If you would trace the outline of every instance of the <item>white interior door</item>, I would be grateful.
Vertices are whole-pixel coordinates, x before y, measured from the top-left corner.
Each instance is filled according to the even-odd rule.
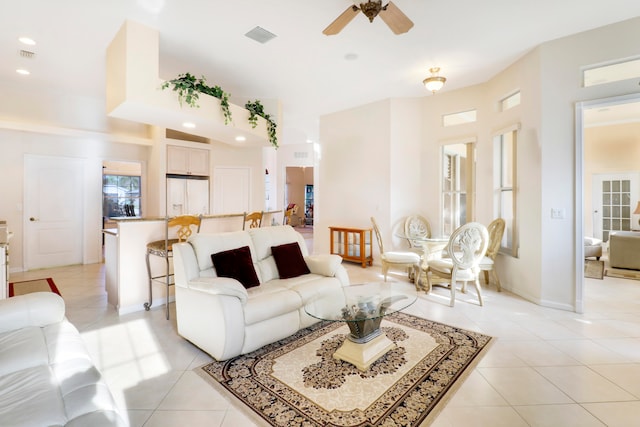
[[[214,189],[213,193],[214,197],[213,204],[213,214],[234,213],[241,213],[249,210],[250,186],[250,169],[245,167],[216,167],[214,170],[213,183]]]
[[[24,251],[25,268],[28,270],[66,265],[81,264],[83,260],[83,223],[84,165],[81,159],[35,156],[25,156],[24,225],[25,234]]]
[[[631,229],[631,219],[632,211],[639,198],[640,173],[632,173],[602,174],[593,174],[592,185],[593,227],[594,237],[601,239],[606,242],[608,240],[610,232],[614,231]]]

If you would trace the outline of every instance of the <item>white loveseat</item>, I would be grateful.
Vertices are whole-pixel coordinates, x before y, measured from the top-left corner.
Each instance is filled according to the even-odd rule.
[[[265,345],[284,338],[319,321],[306,313],[303,306],[316,296],[335,294],[337,307],[342,307],[342,287],[350,284],[340,256],[327,254],[309,256],[304,238],[289,225],[249,229],[244,231],[210,234],[200,233],[190,238],[188,242],[173,246],[175,281],[176,315],[179,334],[218,360],[224,360],[253,351]],[[259,280],[259,286],[245,288],[236,278],[218,277],[211,258],[211,254],[249,246],[253,266]],[[294,242],[298,244],[310,273],[291,278],[281,279],[271,247]]]
[[[129,425],[120,414],[110,391],[92,362],[78,331],[65,317],[65,305],[62,297],[50,292],[38,292],[0,300],[0,426],[31,426],[35,427],[50,426],[74,426],[79,427],[124,426]]]

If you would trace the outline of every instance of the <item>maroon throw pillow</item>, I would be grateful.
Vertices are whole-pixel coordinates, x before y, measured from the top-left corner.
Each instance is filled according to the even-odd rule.
[[[211,255],[213,264],[219,277],[224,277],[233,278],[239,281],[246,289],[260,285],[251,257],[250,250],[248,246],[238,248],[220,252]]]
[[[294,242],[277,246],[272,246],[271,249],[281,279],[291,278],[310,273],[298,243]]]

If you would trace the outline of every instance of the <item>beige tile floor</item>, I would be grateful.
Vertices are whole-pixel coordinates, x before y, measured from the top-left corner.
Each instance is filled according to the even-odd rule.
[[[485,307],[479,307],[473,294],[459,295],[454,308],[448,307],[448,291],[438,287],[429,295],[421,294],[417,303],[406,310],[412,314],[488,334],[498,338],[472,373],[444,408],[432,425],[437,427],[452,426],[622,426],[640,426],[640,281],[607,278],[603,280],[587,279],[585,284],[586,313],[578,314],[541,307],[523,300],[507,292],[497,293],[494,287],[484,287]],[[175,316],[166,321],[163,307],[118,317],[113,307],[108,306],[104,286],[104,264],[94,264],[12,274],[11,281],[52,276],[67,302],[67,317],[79,328],[91,353],[133,426],[231,426],[254,426],[246,411],[240,410],[192,371],[211,358],[176,334]],[[346,263],[352,283],[381,280],[379,267],[362,268],[356,264]],[[403,275],[393,273],[389,280],[404,281]]]

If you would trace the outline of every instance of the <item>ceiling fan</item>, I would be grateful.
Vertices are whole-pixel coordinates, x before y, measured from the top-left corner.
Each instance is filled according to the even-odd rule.
[[[371,23],[374,19],[378,14],[395,34],[400,34],[405,33],[413,27],[413,22],[396,6],[390,1],[383,6],[381,0],[369,0],[358,5],[353,5],[348,8],[326,28],[322,31],[324,35],[333,35],[337,34],[361,11],[368,18]]]

